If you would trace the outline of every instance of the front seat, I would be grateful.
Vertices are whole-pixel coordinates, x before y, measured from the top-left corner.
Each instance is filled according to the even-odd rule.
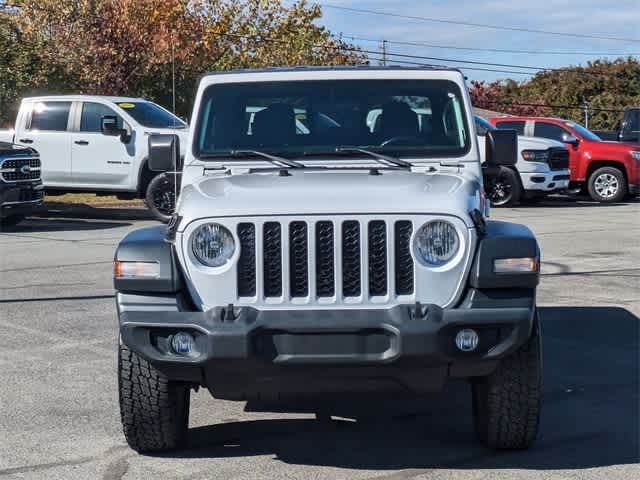
[[[417,114],[404,102],[395,101],[383,105],[381,113],[376,121],[375,130],[378,136],[383,140],[388,140],[395,137],[415,137],[419,135],[419,124]]]
[[[252,134],[257,145],[285,145],[290,144],[295,137],[296,131],[295,116],[294,109],[288,105],[279,103],[273,104],[259,112],[255,113],[252,126]]]

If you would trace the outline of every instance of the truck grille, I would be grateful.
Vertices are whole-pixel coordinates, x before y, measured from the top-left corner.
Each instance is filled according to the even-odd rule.
[[[4,182],[14,182],[39,180],[41,173],[41,163],[39,158],[27,157],[25,158],[11,158],[0,161],[0,173],[1,177]]]
[[[560,170],[569,168],[569,152],[564,148],[551,148],[550,150],[549,165],[550,170]]]
[[[333,221],[329,220],[307,221],[296,220],[289,222],[265,222],[262,226],[261,242],[256,235],[256,225],[252,223],[238,223],[237,230],[241,251],[237,273],[237,289],[238,297],[262,296],[266,299],[286,297],[293,299],[310,297],[314,298],[385,297],[391,293],[397,295],[410,295],[414,293],[414,265],[410,246],[413,224],[408,220],[389,221],[381,220],[360,221],[356,220]],[[392,280],[389,273],[392,269],[394,274]]]

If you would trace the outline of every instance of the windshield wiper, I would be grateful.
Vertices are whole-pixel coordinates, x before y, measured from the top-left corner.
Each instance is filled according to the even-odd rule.
[[[298,162],[257,150],[232,150],[228,152],[213,153],[207,154],[202,154],[200,158],[218,158],[229,157],[233,158],[250,157],[259,157],[263,158],[279,167],[285,166],[291,168],[305,168],[305,165]]]
[[[336,153],[361,153],[370,156],[379,162],[389,167],[389,165],[403,168],[407,169],[411,169],[413,165],[409,162],[393,157],[375,152],[370,150],[354,147],[336,147],[335,150]]]

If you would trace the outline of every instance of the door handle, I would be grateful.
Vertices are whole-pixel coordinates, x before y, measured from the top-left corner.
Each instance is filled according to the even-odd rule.
[[[28,139],[24,138],[26,139],[19,139],[19,142],[27,144],[32,144],[33,142],[33,140],[32,139]]]
[[[73,142],[76,144],[79,145],[88,145],[89,143],[88,141],[84,140],[78,140]]]

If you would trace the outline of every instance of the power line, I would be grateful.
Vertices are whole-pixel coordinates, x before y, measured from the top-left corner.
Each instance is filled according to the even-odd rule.
[[[461,21],[431,17],[416,16],[366,9],[340,6],[321,2],[318,4],[324,8],[376,15],[431,22],[483,28],[489,29],[541,34],[579,38],[586,38],[604,40],[640,43],[640,39],[634,38],[613,37],[609,36],[550,31],[533,29],[518,27],[512,27]]]
[[[460,67],[467,70],[488,71],[488,72],[514,74],[523,75],[532,75],[541,72],[575,72],[592,75],[611,76],[612,74],[605,72],[593,72],[574,67],[556,68],[495,63],[427,56],[396,53],[388,52],[385,46],[385,51],[379,61],[393,61],[397,63],[411,64],[419,66],[434,66],[431,64],[419,63],[403,60],[394,59],[389,57],[396,57],[423,60],[432,60],[457,64],[464,63],[492,67],[501,67],[534,70],[531,72],[524,72],[509,70],[502,70],[474,67]],[[308,43],[307,47],[358,53],[363,53],[369,55],[381,55],[379,51],[368,50],[344,45],[322,45]],[[288,41],[257,35],[253,36],[229,33],[219,33],[215,36],[238,38],[246,40],[254,40],[260,42],[268,42],[288,45]]]
[[[537,54],[552,55],[573,55],[596,56],[613,56],[620,57],[640,55],[640,53],[629,52],[625,53],[621,52],[617,53],[599,52],[551,51],[541,51],[525,50],[503,49],[491,48],[469,47],[446,45],[438,45],[421,42],[392,40],[384,39],[388,44],[425,47],[430,48],[445,49],[467,51],[475,51],[495,53],[511,53],[537,55]],[[333,35],[335,39],[346,39],[354,41],[370,42],[381,43],[380,39],[365,38],[349,34]]]
[[[571,67],[563,67],[559,68],[519,65],[515,64],[507,64],[466,60],[427,56],[396,53],[385,51],[385,57],[395,57],[424,60],[432,60],[459,64],[461,63],[466,64],[523,69],[535,70],[528,74],[534,74],[540,72],[577,72],[590,75],[600,75],[609,76],[612,74],[605,72],[594,72],[579,68]],[[358,49],[354,48],[353,50],[369,54],[378,54],[378,52],[362,49]],[[509,73],[526,73],[524,72],[506,72]],[[347,47],[342,47],[346,50],[350,49]],[[470,67],[464,67],[470,69]]]
[[[484,101],[483,104],[493,105],[512,106],[533,107],[540,108],[557,109],[580,110],[584,110],[584,105],[567,105],[545,104],[526,103],[514,102],[509,102],[497,100],[491,100],[489,101]],[[612,109],[593,107],[589,106],[589,111],[596,111],[611,112],[620,113],[626,111],[623,109]]]
[[[522,72],[510,70],[496,69],[485,68],[477,67],[473,67],[461,66],[461,70],[481,71],[485,72],[500,73],[512,74],[525,75],[529,76],[536,72]],[[435,65],[421,62],[417,62],[405,60],[387,59],[387,65],[393,66],[394,64],[398,66],[406,65],[407,66],[422,66],[424,67],[437,66]],[[368,60],[373,61],[380,61],[382,57],[368,57]]]

